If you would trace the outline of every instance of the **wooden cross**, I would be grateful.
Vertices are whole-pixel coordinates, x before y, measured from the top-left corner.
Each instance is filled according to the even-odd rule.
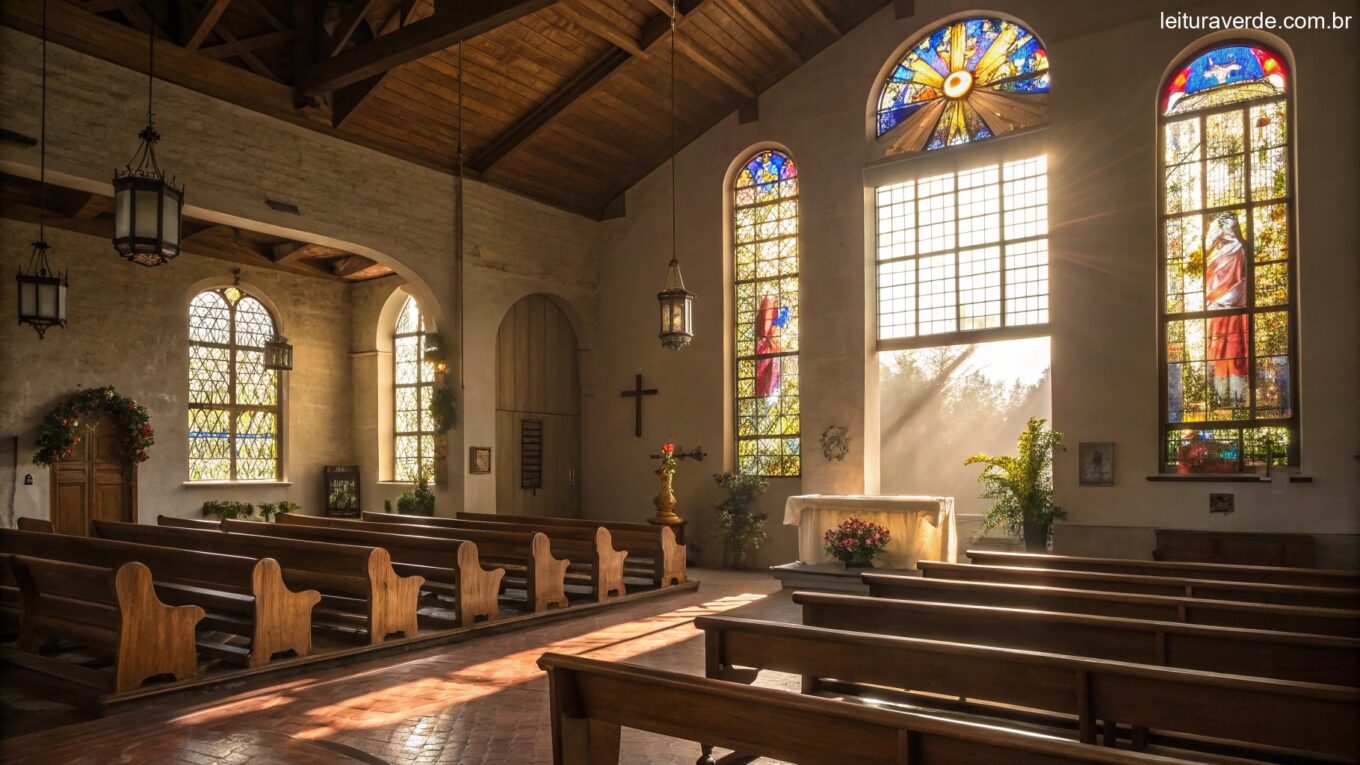
[[[654,395],[658,393],[658,389],[643,389],[642,374],[637,374],[635,380],[635,388],[632,390],[626,390],[621,392],[621,397],[633,397],[635,400],[635,437],[642,437],[642,408],[643,396]]]

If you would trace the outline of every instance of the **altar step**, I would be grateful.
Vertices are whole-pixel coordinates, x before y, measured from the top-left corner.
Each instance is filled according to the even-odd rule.
[[[920,572],[915,569],[869,568],[856,568],[846,569],[841,563],[835,562],[808,564],[796,561],[789,563],[770,567],[771,573],[780,580],[783,589],[794,590],[814,590],[868,594],[869,588],[860,580],[860,574],[867,571],[877,573],[911,576],[919,576]]]

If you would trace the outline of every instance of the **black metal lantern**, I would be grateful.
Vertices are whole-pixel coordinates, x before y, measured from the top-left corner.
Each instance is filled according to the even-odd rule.
[[[424,349],[422,358],[424,362],[434,365],[437,371],[442,372],[447,371],[447,350],[441,334],[435,333],[428,333],[423,336]]]
[[[67,301],[68,281],[66,275],[53,272],[47,260],[48,244],[41,240],[34,243],[28,271],[19,270],[17,277],[18,295],[18,320],[20,324],[28,324],[36,330],[40,339],[44,338],[46,330],[54,326],[65,327],[67,322]]]
[[[264,343],[263,365],[265,369],[280,371],[288,371],[293,369],[293,346],[289,344],[286,337],[280,335],[276,335]]]
[[[27,271],[19,269],[17,273],[18,323],[31,325],[37,332],[40,340],[44,338],[46,330],[54,326],[65,327],[67,322],[67,293],[69,284],[65,273],[58,274],[52,270],[47,257],[49,246],[45,240],[46,79],[47,2],[42,5],[42,76],[40,122],[41,145],[40,149],[39,240],[33,243]]]
[[[150,36],[149,51],[147,124],[139,133],[142,142],[138,151],[124,169],[116,170],[113,183],[115,192],[115,231],[113,242],[118,253],[127,260],[148,267],[161,265],[180,255],[181,221],[184,189],[173,184],[158,165],[154,147],[160,137],[154,126],[152,107],[152,94],[154,82],[154,31]]]
[[[694,294],[685,289],[678,260],[671,259],[669,266],[665,289],[657,295],[660,306],[660,338],[664,347],[673,350],[679,350],[687,346],[693,338],[692,313]]]

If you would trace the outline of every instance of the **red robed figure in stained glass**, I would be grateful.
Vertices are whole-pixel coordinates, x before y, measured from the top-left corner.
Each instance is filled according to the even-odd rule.
[[[1246,307],[1245,254],[1238,221],[1235,213],[1224,213],[1214,221],[1205,268],[1206,307],[1210,310],[1238,309]],[[1248,367],[1247,315],[1242,313],[1208,319],[1209,357],[1212,361],[1212,382],[1217,395],[1221,400],[1240,401],[1246,399]]]
[[[779,357],[774,355],[781,352],[778,336],[780,331],[787,323],[790,312],[788,307],[776,306],[768,294],[762,298],[760,309],[756,319],[756,337],[755,352],[757,356],[756,389],[757,396],[764,397],[773,395],[778,389],[780,378]]]

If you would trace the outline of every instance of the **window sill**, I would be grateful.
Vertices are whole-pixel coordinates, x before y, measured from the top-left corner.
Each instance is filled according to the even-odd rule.
[[[1258,474],[1228,473],[1221,474],[1159,474],[1146,476],[1146,480],[1150,482],[1222,483],[1271,483],[1273,478]],[[1312,483],[1313,477],[1304,475],[1288,475],[1288,483]]]
[[[416,485],[416,482],[412,481],[380,481],[376,482],[378,486],[397,486],[412,487]]]
[[[293,481],[267,480],[244,480],[240,481],[224,480],[214,480],[210,481],[186,481],[181,483],[182,487],[191,488],[253,487],[270,486],[289,487],[293,485]]]

